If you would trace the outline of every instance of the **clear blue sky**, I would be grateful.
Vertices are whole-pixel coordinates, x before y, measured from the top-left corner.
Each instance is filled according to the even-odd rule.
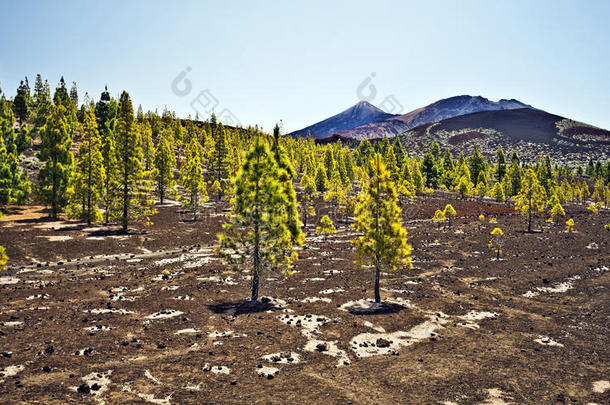
[[[124,88],[130,92],[136,106],[141,103],[145,110],[167,106],[181,116],[195,113],[190,104],[206,88],[218,101],[217,114],[227,107],[243,125],[258,124],[268,130],[282,118],[285,132],[295,130],[336,113],[357,102],[356,87],[374,71],[372,82],[378,93],[372,104],[380,104],[386,96],[394,95],[405,112],[443,98],[460,94],[481,95],[492,99],[515,98],[547,111],[610,129],[610,1],[348,1],[281,2],[277,1],[178,2],[156,1],[4,1],[0,2],[0,88],[12,98],[20,79],[27,74],[32,85],[38,72],[55,87],[62,74],[69,83],[76,80],[81,96],[86,90],[97,99],[105,83],[116,97]],[[191,70],[187,76],[193,86],[190,93],[181,97],[172,90],[172,80],[188,66]]]

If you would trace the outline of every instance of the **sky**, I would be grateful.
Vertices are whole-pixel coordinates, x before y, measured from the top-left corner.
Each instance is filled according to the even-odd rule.
[[[86,91],[96,101],[105,85],[116,98],[123,89],[129,92],[135,105],[161,112],[165,106],[181,117],[196,116],[207,118],[212,110],[227,124],[259,125],[268,131],[281,120],[284,134],[337,114],[363,99],[394,113],[404,113],[446,97],[463,94],[480,95],[494,100],[514,98],[549,112],[610,129],[610,1],[602,1],[356,1],[176,1],[50,1],[4,0],[0,6],[0,86],[8,98],[14,96],[20,81],[27,75],[32,87],[37,72],[55,88],[62,74],[69,84],[76,81],[81,99]]]

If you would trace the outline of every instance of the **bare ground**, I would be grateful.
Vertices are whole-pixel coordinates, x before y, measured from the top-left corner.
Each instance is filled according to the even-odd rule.
[[[610,403],[610,293],[610,233],[602,228],[610,219],[608,210],[592,217],[579,207],[567,207],[568,216],[575,218],[577,233],[565,233],[562,226],[535,222],[544,232],[524,233],[524,220],[505,205],[450,200],[459,213],[450,230],[426,219],[448,202],[444,197],[429,197],[404,207],[415,268],[382,279],[382,297],[388,305],[371,311],[373,272],[355,265],[351,230],[339,223],[339,233],[325,241],[309,234],[294,275],[284,281],[280,275],[265,275],[260,294],[269,297],[256,306],[244,305],[243,299],[249,296],[249,275],[220,263],[213,250],[223,207],[207,206],[205,218],[195,223],[172,206],[160,207],[152,228],[124,235],[115,228],[48,220],[40,207],[13,210],[1,220],[0,245],[6,246],[13,266],[0,275],[0,402],[8,404],[91,403],[95,404],[282,403],[374,403],[489,404]],[[499,226],[506,232],[502,260],[496,261],[487,245],[492,227]],[[497,225],[477,222],[479,213],[497,217]],[[160,276],[165,268],[172,273],[167,280]]]

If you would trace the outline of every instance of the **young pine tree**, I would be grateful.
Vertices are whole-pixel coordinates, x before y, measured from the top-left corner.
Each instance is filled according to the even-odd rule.
[[[313,180],[305,173],[302,178],[300,183],[303,188],[303,193],[302,198],[300,202],[301,212],[301,217],[303,221],[303,228],[306,232],[308,218],[315,215],[315,208],[313,204],[313,200],[317,193],[316,190],[316,186]]]
[[[180,184],[186,193],[188,197],[182,200],[185,206],[192,210],[193,214],[193,219],[197,221],[197,212],[200,205],[209,200],[208,196],[203,171],[203,153],[196,137],[192,137],[186,151],[186,162],[182,166],[180,172]]]
[[[159,141],[154,157],[154,176],[157,187],[157,194],[159,198],[162,205],[167,192],[174,192],[175,183],[174,180],[175,157],[169,141],[164,137],[162,136]]]
[[[221,184],[221,189],[225,189],[229,170],[229,152],[226,139],[226,131],[220,123],[214,133],[214,144],[210,152],[210,158],[209,165],[210,172],[213,181],[217,181]],[[218,195],[218,201],[221,197],[220,193]]]
[[[503,187],[501,183],[497,182],[496,182],[492,188],[490,193],[492,198],[497,202],[502,202],[505,200],[505,196]]]
[[[364,235],[352,241],[356,245],[361,261],[371,262],[375,267],[375,303],[381,303],[379,281],[381,269],[385,266],[389,271],[394,271],[400,264],[410,268],[411,264],[410,258],[411,246],[407,244],[407,233],[401,222],[400,209],[397,204],[397,196],[394,184],[390,178],[390,174],[383,162],[380,154],[376,154],[371,162],[371,170],[372,176],[368,183],[363,186],[356,208],[356,221],[355,228]]]
[[[320,221],[320,225],[316,227],[316,234],[318,235],[322,235],[325,242],[327,239],[328,235],[335,234],[336,232],[336,228],[332,221],[328,215],[324,215],[321,219]]]
[[[531,232],[532,217],[536,212],[540,213],[544,212],[546,198],[546,194],[544,188],[539,182],[535,173],[532,169],[528,169],[525,173],[523,178],[520,192],[515,196],[515,208],[528,218],[528,232]]]
[[[0,246],[0,272],[6,269],[6,265],[9,259],[3,246]]]
[[[328,183],[328,179],[326,170],[324,166],[322,165],[318,165],[317,170],[315,175],[315,179],[316,189],[318,193],[322,193],[322,194],[327,191],[329,186]]]
[[[58,213],[66,203],[65,194],[72,167],[73,157],[70,151],[72,144],[69,128],[66,118],[66,110],[62,105],[53,108],[50,116],[42,132],[41,136],[42,140],[38,159],[44,162],[44,166],[39,170],[40,190],[43,201],[51,206],[51,217],[56,218]]]
[[[447,204],[444,210],[444,215],[448,220],[448,225],[450,229],[452,224],[451,219],[453,217],[456,215],[456,211],[451,204]]]
[[[129,223],[140,219],[154,213],[153,207],[154,201],[150,197],[151,185],[144,170],[142,163],[142,153],[141,140],[134,123],[134,114],[132,102],[128,93],[124,90],[119,101],[116,132],[117,176],[119,187],[120,222],[124,231],[128,229]]]
[[[83,137],[80,145],[74,173],[72,177],[71,192],[69,193],[68,216],[74,218],[79,218],[87,221],[88,225],[102,218],[97,205],[102,201],[103,189],[106,175],[105,174],[101,149],[101,140],[97,128],[97,123],[92,105],[84,112],[83,127]]]
[[[219,252],[226,261],[232,263],[251,263],[252,280],[251,301],[257,302],[260,276],[265,269],[281,271],[285,274],[289,274],[297,254],[293,249],[295,245],[302,245],[303,235],[300,228],[292,229],[291,224],[299,221],[289,217],[289,213],[296,213],[296,206],[292,209],[287,208],[291,198],[286,195],[284,186],[278,179],[287,175],[284,169],[279,168],[266,142],[257,133],[255,143],[247,154],[243,165],[234,180],[235,188],[235,196],[232,202],[232,207],[224,226],[225,232],[218,235],[220,245]]]

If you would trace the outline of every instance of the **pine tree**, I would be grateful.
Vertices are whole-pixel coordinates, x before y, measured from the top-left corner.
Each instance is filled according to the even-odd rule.
[[[322,235],[325,242],[327,239],[328,235],[331,235],[336,233],[336,228],[332,221],[328,215],[324,215],[321,219],[320,221],[320,225],[316,227],[316,235]]]
[[[456,189],[459,193],[461,198],[463,199],[471,195],[472,191],[471,192],[473,185],[470,181],[468,176],[464,175],[460,178],[460,179],[456,187]]]
[[[456,211],[451,204],[447,204],[443,212],[445,217],[448,219],[448,225],[450,229],[452,224],[451,219],[453,217],[456,215]]]
[[[64,78],[62,75],[59,85],[56,89],[53,97],[53,101],[56,107],[60,105],[65,108],[65,115],[68,128],[70,135],[72,135],[75,128],[76,116],[76,109],[73,104],[72,100],[69,95]]]
[[[363,186],[356,209],[357,214],[355,228],[364,235],[353,241],[357,248],[360,259],[371,263],[375,266],[375,303],[381,303],[379,281],[382,265],[390,271],[394,271],[400,264],[410,268],[411,264],[410,258],[411,246],[407,244],[407,231],[401,224],[400,209],[397,204],[397,196],[394,184],[390,178],[390,174],[382,161],[381,155],[376,154],[371,162],[371,169],[372,177],[368,183]]]
[[[423,158],[421,167],[422,173],[426,179],[426,187],[437,188],[440,174],[436,162],[435,158],[432,151],[428,151]]]
[[[228,149],[226,139],[226,132],[221,123],[215,131],[214,145],[210,152],[210,171],[212,176],[212,181],[218,181],[224,190],[226,187],[226,183],[228,176],[228,168],[229,164],[228,157]],[[218,197],[219,201],[221,197],[219,193]]]
[[[555,222],[556,222],[559,216],[565,216],[565,212],[560,202],[558,200],[553,202],[551,207],[552,207],[549,212],[550,216],[550,221]]]
[[[19,168],[19,162],[16,153],[8,150],[16,150],[15,146],[7,148],[4,141],[4,137],[0,135],[0,204],[23,204],[28,201],[31,190],[31,184],[27,177],[27,172]]]
[[[24,204],[29,198],[31,188],[31,184],[27,177],[27,172],[19,167],[19,155],[22,150],[18,144],[19,138],[14,135],[13,125],[14,115],[3,95],[0,98],[0,204]]]
[[[167,139],[162,136],[159,141],[154,158],[154,164],[155,168],[154,175],[157,186],[157,193],[162,205],[168,191],[173,192],[175,183],[173,180],[174,179],[175,157],[173,152]]]
[[[119,101],[116,132],[117,176],[119,184],[120,219],[123,230],[126,231],[130,222],[135,221],[154,213],[153,207],[154,201],[149,198],[151,184],[146,178],[142,163],[142,150],[140,137],[135,127],[132,102],[128,93],[123,91]]]
[[[487,177],[486,174],[484,170],[483,170],[479,172],[476,189],[477,195],[481,200],[487,193],[488,189]]]
[[[186,151],[186,163],[181,167],[180,174],[180,184],[187,194],[187,198],[183,199],[183,204],[193,211],[193,219],[197,221],[197,213],[200,205],[209,200],[207,192],[206,185],[203,173],[203,153],[200,145],[196,137],[192,137]],[[214,184],[218,184],[216,181]]]
[[[501,146],[498,146],[498,148],[496,154],[496,178],[497,182],[501,182],[506,174],[507,169],[506,168],[506,158],[503,150]]]
[[[394,152],[394,147],[388,147],[384,155],[384,161],[388,170],[389,170],[391,174],[391,178],[396,184],[400,176],[399,169]]]
[[[286,207],[287,211],[287,217],[289,221],[287,224],[290,234],[294,237],[302,237],[301,224],[298,213],[298,201],[293,186],[293,179],[296,175],[287,152],[280,144],[280,129],[278,124],[275,124],[271,152],[275,162],[282,174],[278,179],[280,181],[282,188],[281,192],[285,197],[287,201]],[[294,240],[291,242],[295,243],[298,241]]]
[[[289,212],[296,212],[296,205],[293,210],[287,208],[291,198],[285,194],[285,188],[278,179],[288,174],[283,169],[279,168],[265,141],[257,134],[254,145],[247,154],[243,165],[234,180],[235,188],[235,196],[232,202],[232,207],[224,226],[225,232],[219,234],[220,252],[225,260],[232,263],[248,261],[252,263],[252,287],[251,302],[257,302],[260,275],[265,268],[281,271],[285,274],[289,274],[293,261],[298,257],[293,249],[295,245],[302,245],[303,235],[299,226],[297,230],[291,230],[291,224],[299,221],[289,217]]]
[[[416,193],[420,193],[421,194],[424,190],[425,178],[423,177],[419,167],[419,164],[415,163],[413,171],[412,170],[413,176],[413,184],[415,188]]]
[[[315,208],[313,205],[313,200],[316,194],[316,186],[313,180],[306,173],[301,179],[300,183],[303,188],[303,192],[302,197],[300,204],[301,210],[301,217],[303,221],[303,229],[306,230],[307,226],[308,216],[315,216]]]
[[[66,203],[65,198],[65,193],[72,168],[73,158],[71,151],[72,142],[66,117],[66,110],[62,105],[53,108],[50,116],[41,134],[42,141],[38,158],[46,164],[39,170],[40,189],[42,198],[44,202],[51,205],[51,217],[56,218],[58,213]]]
[[[68,207],[68,216],[74,218],[79,218],[87,221],[88,225],[102,218],[97,205],[102,201],[103,189],[106,175],[105,174],[101,149],[102,148],[101,141],[97,128],[97,123],[95,118],[93,105],[89,105],[85,113],[83,124],[83,138],[79,147],[79,151],[72,181]]]
[[[325,167],[319,164],[315,175],[315,180],[316,188],[317,192],[322,193],[326,192],[328,189],[328,179]]]
[[[219,181],[215,179],[211,186],[211,193],[217,196],[217,197],[216,201],[220,201],[221,196],[223,191],[222,186],[221,186]]]
[[[394,154],[396,159],[396,163],[399,170],[401,170],[403,167],[406,161],[406,155],[403,147],[400,141],[398,136],[396,136],[392,145]]]
[[[363,138],[359,144],[358,149],[357,147],[358,153],[358,160],[357,162],[359,166],[366,167],[374,152],[374,150],[370,142],[367,138]]]
[[[154,144],[152,138],[152,132],[149,121],[147,119],[138,125],[142,140],[144,170],[149,171],[153,168],[155,152]]]
[[[15,116],[19,121],[20,125],[24,123],[28,119],[29,115],[30,95],[30,90],[27,84],[27,77],[25,82],[21,81],[19,86],[17,90],[17,93],[13,101],[13,109]]]
[[[6,270],[6,265],[9,259],[6,253],[6,251],[4,247],[2,246],[0,246],[0,272],[4,270]]]
[[[492,188],[490,193],[492,198],[497,202],[502,202],[506,199],[505,198],[504,190],[501,183],[497,182],[496,182]]]
[[[546,197],[545,189],[541,186],[533,169],[527,169],[523,178],[520,192],[515,198],[515,208],[528,218],[528,232],[531,232],[532,216],[537,212],[541,213],[544,212]]]
[[[471,175],[471,180],[474,184],[478,184],[479,172],[485,170],[485,163],[483,158],[478,149],[475,147],[471,156],[469,159],[469,168]]]
[[[37,78],[34,97],[35,108],[34,119],[34,126],[35,130],[38,135],[46,123],[47,120],[50,115],[52,106],[50,91],[50,87],[48,81],[42,82],[42,78],[38,74]]]
[[[501,228],[497,227],[496,227],[491,231],[492,239],[489,243],[489,248],[495,247],[496,259],[497,261],[500,260],[500,255],[502,251],[501,249],[502,247],[502,238],[504,234],[504,233]]]
[[[77,110],[79,106],[79,99],[78,94],[77,85],[75,81],[73,81],[72,86],[70,90],[69,96],[73,106],[74,110]]]

